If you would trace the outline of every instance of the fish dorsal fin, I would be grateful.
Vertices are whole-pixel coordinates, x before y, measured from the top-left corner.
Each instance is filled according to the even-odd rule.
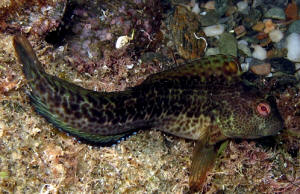
[[[235,57],[231,56],[222,55],[218,55],[210,56],[195,60],[187,64],[172,68],[168,70],[155,74],[149,76],[143,83],[144,84],[154,83],[163,80],[174,80],[182,78],[195,77],[200,77],[203,82],[209,77],[219,77],[221,76],[230,80],[232,77],[241,75],[242,72],[240,66],[239,62],[237,61]]]

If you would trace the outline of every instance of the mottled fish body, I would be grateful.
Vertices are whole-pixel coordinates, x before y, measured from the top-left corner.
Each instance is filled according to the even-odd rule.
[[[114,142],[136,130],[154,128],[184,138],[201,141],[200,148],[195,150],[195,156],[206,154],[208,160],[203,160],[194,165],[197,172],[192,174],[192,186],[203,183],[203,177],[206,171],[212,166],[207,163],[213,163],[215,156],[209,146],[227,138],[257,138],[270,135],[275,135],[282,127],[282,123],[273,100],[268,96],[260,93],[254,89],[244,86],[240,77],[241,73],[238,63],[234,57],[221,55],[213,56],[194,61],[189,64],[173,68],[150,76],[140,85],[117,92],[97,92],[88,90],[46,73],[43,69],[27,39],[21,36],[15,36],[13,42],[17,57],[23,65],[23,71],[31,89],[29,96],[36,111],[57,127],[82,139],[92,142],[105,144]],[[206,170],[198,171],[199,164]]]

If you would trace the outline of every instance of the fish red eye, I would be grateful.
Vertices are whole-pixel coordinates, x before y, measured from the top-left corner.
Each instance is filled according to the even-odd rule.
[[[269,104],[265,103],[259,103],[257,106],[257,110],[260,115],[265,116],[269,115],[271,111],[271,108]]]

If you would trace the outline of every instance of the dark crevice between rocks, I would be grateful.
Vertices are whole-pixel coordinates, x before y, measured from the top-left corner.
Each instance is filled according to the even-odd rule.
[[[68,1],[65,10],[62,20],[60,24],[55,31],[53,31],[47,34],[45,38],[46,42],[53,45],[54,47],[58,47],[66,43],[66,40],[67,36],[71,36],[75,34],[72,31],[72,27],[76,22],[76,17],[73,13],[73,11],[80,5],[77,3],[72,1]]]

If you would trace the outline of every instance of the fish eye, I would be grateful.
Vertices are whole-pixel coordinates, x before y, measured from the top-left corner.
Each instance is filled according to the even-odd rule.
[[[257,108],[257,112],[262,116],[268,116],[271,112],[271,108],[269,104],[262,102],[263,103],[259,103],[256,108]]]

